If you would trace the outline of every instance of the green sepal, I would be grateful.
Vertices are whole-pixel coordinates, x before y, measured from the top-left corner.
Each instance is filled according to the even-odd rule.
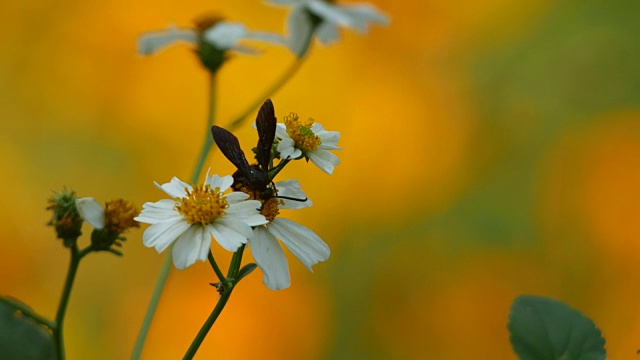
[[[602,360],[606,358],[605,341],[593,321],[561,301],[546,297],[523,295],[514,300],[509,317],[508,328],[510,332],[510,339],[514,352],[523,360]]]
[[[238,282],[243,278],[250,274],[252,272],[257,268],[257,264],[253,263],[249,263],[240,269],[238,276],[237,282]]]
[[[32,359],[36,360],[45,359],[55,359],[55,347],[52,335],[48,328],[44,326],[15,307],[10,305],[4,301],[0,301],[0,353],[2,358],[11,359]],[[24,305],[13,299],[8,299],[33,313],[27,305]]]
[[[225,51],[220,50],[215,47],[211,44],[204,40],[201,34],[198,38],[198,49],[196,53],[201,63],[211,74],[215,74],[223,64],[226,60],[226,56]]]

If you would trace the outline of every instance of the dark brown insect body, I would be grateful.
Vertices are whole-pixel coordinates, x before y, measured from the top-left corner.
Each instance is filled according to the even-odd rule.
[[[224,155],[238,170],[233,174],[234,181],[233,188],[237,191],[243,191],[250,190],[254,192],[254,198],[259,198],[265,200],[275,196],[275,191],[268,173],[268,169],[271,158],[271,150],[275,136],[277,120],[275,116],[275,111],[271,100],[267,99],[260,108],[256,119],[256,123],[258,135],[258,143],[256,149],[256,156],[257,164],[249,165],[244,153],[241,149],[237,137],[228,131],[218,126],[213,126],[211,130],[213,138]]]

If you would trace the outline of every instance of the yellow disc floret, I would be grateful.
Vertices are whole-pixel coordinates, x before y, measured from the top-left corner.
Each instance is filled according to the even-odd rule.
[[[260,212],[269,222],[273,221],[279,214],[279,210],[278,205],[282,205],[285,203],[281,199],[275,198],[272,198],[262,201],[262,206]]]
[[[193,190],[185,189],[186,193],[185,197],[177,199],[175,209],[186,218],[189,224],[194,224],[198,223],[202,225],[210,224],[225,214],[225,209],[229,206],[225,197],[223,197],[219,187],[213,189],[207,184],[205,185],[198,185],[194,186]]]
[[[115,199],[117,200],[112,200],[105,203],[105,227],[108,228],[111,232],[119,234],[132,227],[139,227],[139,223],[133,219],[138,216],[141,210],[131,202],[123,199]]]
[[[297,114],[291,112],[290,115],[284,117],[284,121],[288,135],[294,140],[296,147],[304,152],[315,151],[322,142],[320,138],[311,130],[314,120],[310,118],[304,122],[300,120]]]
[[[249,200],[257,200],[261,202],[260,214],[262,215],[270,222],[274,219],[279,215],[279,210],[278,205],[284,205],[284,201],[280,199],[273,197],[268,198],[270,199],[264,200],[262,198],[262,193],[258,191],[252,190],[246,186],[242,185],[238,185],[236,191],[244,192],[249,195]],[[276,192],[277,195],[277,189]]]

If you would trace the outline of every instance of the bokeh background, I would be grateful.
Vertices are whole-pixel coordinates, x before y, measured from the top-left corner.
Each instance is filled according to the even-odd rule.
[[[326,48],[317,46],[297,76],[273,98],[279,117],[293,111],[341,132],[341,163],[331,177],[304,163],[291,164],[280,177],[297,177],[315,206],[288,215],[314,230],[332,247],[332,257],[309,272],[290,256],[292,288],[272,293],[262,285],[259,271],[241,284],[199,352],[199,358],[324,359],[344,358],[513,359],[505,326],[511,302],[519,294],[547,295],[563,300],[592,318],[604,333],[610,359],[632,359],[640,345],[640,105],[640,2],[583,0],[396,1],[376,0],[375,4],[393,19],[389,27],[373,27],[366,37],[343,30],[341,42]],[[200,13],[216,10],[255,29],[283,32],[287,9],[266,6],[259,1],[213,1],[37,0],[3,2],[0,26],[0,190],[1,199],[0,290],[30,304],[40,313],[54,317],[68,262],[68,253],[47,226],[46,198],[65,185],[101,201],[123,196],[140,204],[162,198],[152,181],[166,182],[173,176],[189,178],[205,131],[208,79],[189,48],[177,46],[148,59],[136,55],[136,38],[141,32],[164,28],[170,23],[187,26]],[[126,359],[130,354],[164,256],[141,245],[142,230],[131,231],[122,259],[103,252],[83,259],[71,298],[65,331],[69,359]],[[181,271],[173,269],[142,358],[180,358],[215,303],[214,276],[206,262]],[[293,59],[285,49],[263,46],[263,57],[235,57],[220,72],[217,123],[224,126],[266,88]],[[206,161],[219,174],[233,170],[217,150]],[[237,133],[247,152],[257,139],[248,121]],[[216,246],[213,253],[226,265],[230,256]]]

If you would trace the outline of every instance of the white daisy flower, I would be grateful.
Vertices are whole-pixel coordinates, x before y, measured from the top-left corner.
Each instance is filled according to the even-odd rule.
[[[260,202],[256,200],[247,200],[250,196],[241,192],[235,192],[224,195],[224,192],[229,189],[233,182],[233,176],[221,177],[207,174],[204,185],[191,186],[175,177],[168,183],[156,186],[173,198],[144,203],[142,213],[134,220],[151,224],[143,233],[143,244],[148,247],[155,247],[158,252],[162,252],[175,241],[172,252],[174,264],[178,269],[183,269],[193,264],[197,260],[206,261],[212,237],[226,250],[235,251],[252,235],[252,226],[263,225],[268,221],[259,212]]]
[[[269,0],[272,4],[294,6],[288,19],[289,47],[298,57],[305,53],[310,37],[314,31],[321,43],[328,44],[338,39],[338,26],[354,29],[360,33],[366,33],[369,23],[373,22],[382,25],[387,25],[389,21],[388,16],[377,10],[374,6],[365,3],[349,4],[337,4],[331,0]]]
[[[277,198],[272,198],[264,202],[261,212],[270,222],[264,226],[255,227],[249,241],[251,252],[257,264],[263,272],[263,282],[270,290],[281,290],[290,286],[290,278],[287,258],[277,240],[279,238],[286,248],[290,251],[312,272],[311,266],[330,257],[330,250],[327,244],[311,230],[290,220],[278,217],[280,209],[301,209],[312,205],[311,200],[299,201]],[[275,183],[279,196],[297,199],[306,199],[304,192],[300,189],[300,185],[297,180],[288,180]]]
[[[132,227],[139,227],[139,223],[133,218],[140,213],[139,208],[129,201],[122,199],[118,199],[109,201],[103,206],[94,199],[90,197],[76,199],[76,207],[82,219],[94,227],[91,237],[91,242],[93,250],[99,250],[110,251],[118,255],[122,255],[121,252],[111,246],[122,247],[122,241],[127,240],[121,235],[127,230]]]
[[[266,32],[254,31],[249,31],[242,23],[213,20],[207,23],[207,26],[201,30],[189,28],[178,28],[174,26],[170,26],[167,30],[149,32],[140,36],[138,46],[138,53],[142,55],[149,55],[154,54],[170,45],[179,42],[183,42],[194,46],[198,46],[199,35],[202,35],[202,40],[220,51],[232,50],[243,53],[253,54],[258,53],[254,50],[240,45],[241,40],[256,40],[280,44],[284,44],[284,40],[278,35]]]
[[[342,150],[336,145],[340,137],[340,133],[336,131],[326,131],[321,124],[314,122],[312,118],[302,122],[294,112],[284,118],[284,124],[278,123],[276,130],[276,135],[280,140],[278,144],[277,149],[283,159],[297,159],[304,157],[310,160],[323,171],[329,174],[332,174],[334,167],[340,163],[339,158],[327,150]]]

